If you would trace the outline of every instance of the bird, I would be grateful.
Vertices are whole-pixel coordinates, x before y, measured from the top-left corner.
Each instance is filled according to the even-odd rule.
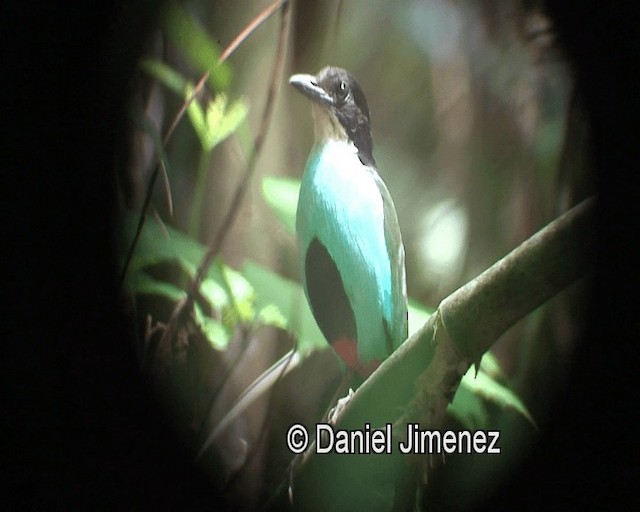
[[[355,78],[342,68],[327,66],[315,74],[293,74],[289,83],[311,101],[315,141],[308,158],[302,178],[296,215],[296,229],[300,250],[300,263],[304,291],[319,328],[334,350],[350,370],[366,378],[407,338],[408,328],[405,253],[395,207],[387,187],[379,175],[374,157],[370,126],[370,115],[365,95]]]
[[[406,339],[408,330],[405,255],[395,207],[389,192],[377,171],[370,131],[370,116],[365,96],[355,78],[342,68],[326,67],[316,75],[297,74],[290,77],[289,82],[312,101],[315,139],[302,179],[296,215],[296,229],[300,244],[302,276],[304,291],[320,330],[350,371],[365,379]],[[302,355],[294,349],[283,356],[249,386],[210,433],[200,449],[198,456],[202,456],[220,434],[283,375],[301,363]]]

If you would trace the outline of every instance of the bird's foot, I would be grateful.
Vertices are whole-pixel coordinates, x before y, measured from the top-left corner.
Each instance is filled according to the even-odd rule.
[[[339,416],[343,410],[349,402],[354,394],[353,389],[349,388],[348,394],[344,397],[338,400],[336,406],[329,411],[328,418],[328,423],[335,427],[335,425]]]

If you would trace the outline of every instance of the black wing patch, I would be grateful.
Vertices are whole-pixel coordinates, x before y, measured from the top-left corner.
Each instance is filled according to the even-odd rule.
[[[357,336],[355,318],[351,305],[345,291],[342,279],[336,265],[325,247],[318,239],[314,238],[310,244],[305,257],[305,270],[307,290],[312,311],[317,322],[325,338],[331,342],[344,338],[357,342]]]

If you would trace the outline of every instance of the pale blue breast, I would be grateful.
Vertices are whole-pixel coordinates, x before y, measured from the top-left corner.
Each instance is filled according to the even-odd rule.
[[[314,147],[306,167],[301,187],[297,215],[297,230],[301,245],[302,264],[307,248],[315,236],[323,243],[339,269],[347,295],[353,307],[359,340],[358,347],[359,358],[363,361],[387,358],[388,352],[382,318],[393,327],[396,303],[392,295],[392,270],[384,234],[384,209],[383,200],[372,170],[362,165],[353,146],[338,141],[330,140],[321,145]]]

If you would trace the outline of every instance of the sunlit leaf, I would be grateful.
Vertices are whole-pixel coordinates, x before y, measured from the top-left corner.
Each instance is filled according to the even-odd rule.
[[[255,298],[255,292],[251,284],[242,273],[235,270],[225,265],[220,265],[220,271],[224,273],[224,278],[229,285],[236,300],[243,301]]]
[[[190,120],[194,129],[200,140],[201,144],[204,148],[207,148],[210,139],[209,130],[204,110],[196,99],[195,99],[188,104],[187,111]],[[190,98],[193,94],[194,88],[192,84],[188,84],[185,91],[185,99]]]
[[[194,314],[196,322],[206,337],[214,347],[219,350],[223,350],[227,348],[230,338],[229,332],[225,328],[220,322],[209,317],[204,314],[199,306],[196,304],[194,308]]]
[[[212,138],[210,144],[212,148],[224,140],[233,133],[235,132],[238,127],[245,119],[249,109],[243,100],[236,100],[230,105],[228,107],[225,100],[225,110],[218,124],[209,124],[212,134]]]
[[[201,294],[206,298],[213,308],[220,310],[229,305],[229,298],[223,287],[218,282],[208,278],[203,280],[200,289]]]
[[[245,323],[249,323],[255,321],[255,291],[248,281],[239,273],[222,264],[218,259],[214,264],[220,272],[221,280],[219,281],[228,298],[228,308],[224,309],[223,321],[225,325],[230,327],[240,322]]]
[[[260,324],[286,329],[287,321],[278,308],[275,304],[270,304],[263,308],[259,311],[257,319]]]
[[[251,302],[243,301],[236,304],[237,307],[229,307],[224,310],[222,319],[224,326],[231,327],[239,323],[251,323],[255,318],[255,311]]]
[[[210,151],[217,145],[231,135],[245,119],[249,110],[244,100],[236,100],[229,105],[227,95],[219,92],[212,101],[208,101],[204,109],[194,95],[195,87],[191,82],[185,79],[176,71],[161,61],[148,59],[141,62],[141,67],[178,95],[188,102],[187,112],[192,125],[204,149]],[[165,157],[165,165],[168,163]]]
[[[237,100],[228,106],[228,97],[223,93],[218,93],[213,101],[208,101],[206,108],[206,112],[196,100],[192,101],[189,105],[187,111],[191,122],[200,140],[203,150],[210,151],[217,145],[233,133],[244,120],[249,110],[243,100]],[[193,93],[193,86],[187,83],[185,95],[185,98],[189,98]]]
[[[222,93],[216,95],[215,100],[209,101],[206,107],[206,124],[207,128],[206,149],[212,149],[215,144],[215,134],[222,121],[227,104],[227,96]]]

